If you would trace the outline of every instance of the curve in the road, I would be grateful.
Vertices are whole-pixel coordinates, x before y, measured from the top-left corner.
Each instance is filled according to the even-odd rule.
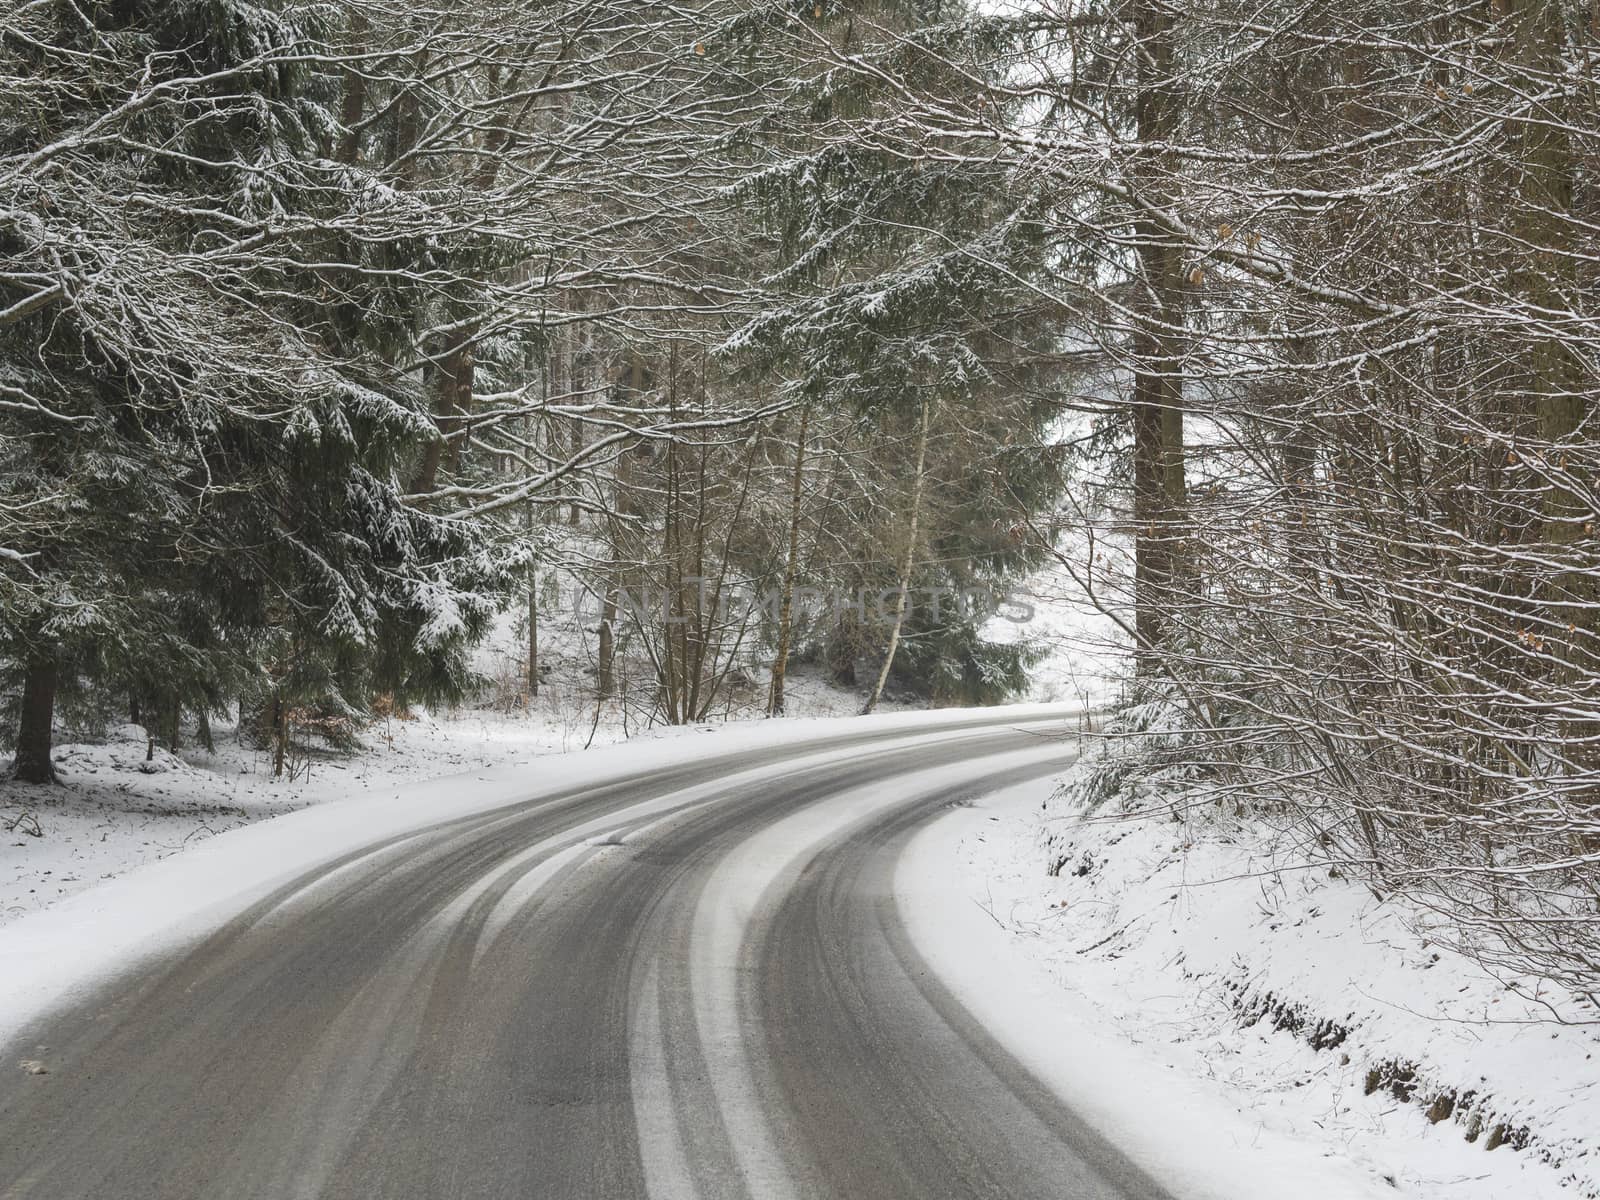
[[[1042,724],[1020,729],[1001,718],[925,733],[861,734],[615,780],[389,839],[321,866],[259,901],[202,943],[108,985],[90,1002],[50,1016],[23,1039],[53,1046],[50,1076],[0,1076],[0,1196],[10,1198],[281,1198],[676,1197],[1157,1197],[1165,1195],[994,1040],[929,971],[900,927],[892,869],[911,834],[966,795],[1058,771],[1068,755]]]

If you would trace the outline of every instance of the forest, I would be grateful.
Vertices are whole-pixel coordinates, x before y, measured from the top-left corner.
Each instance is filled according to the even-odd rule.
[[[686,0],[486,0],[468,5],[382,0],[5,0],[0,37],[0,731],[20,781],[50,782],[52,725],[67,711],[116,711],[170,738],[230,711],[280,754],[293,722],[348,741],[375,710],[456,699],[474,687],[467,654],[499,613],[520,613],[536,692],[539,608],[552,578],[573,579],[595,603],[593,687],[671,725],[703,719],[733,678],[754,674],[781,715],[787,665],[803,656],[862,689],[869,712],[890,683],[933,704],[992,704],[1024,688],[1034,650],[986,631],[993,608],[913,603],[921,595],[992,595],[1046,566],[1065,572],[1119,631],[1128,677],[1081,804],[1159,813],[1165,803],[1280,824],[1312,860],[1438,907],[1482,955],[1594,993],[1600,959],[1600,543],[1595,534],[1600,382],[1600,7],[1574,0],[1355,0],[1338,6],[1225,0]],[[890,598],[887,606],[801,604],[816,591]]]

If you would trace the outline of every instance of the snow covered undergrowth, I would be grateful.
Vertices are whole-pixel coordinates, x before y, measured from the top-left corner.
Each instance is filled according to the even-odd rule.
[[[1400,899],[1381,902],[1357,883],[1319,870],[1282,870],[1266,838],[1253,829],[1163,818],[1082,820],[1052,804],[1047,785],[974,817],[954,853],[966,874],[966,887],[1013,936],[1014,948],[1054,976],[1062,1005],[1076,1005],[1182,1084],[1181,1114],[1154,1103],[1142,1120],[1159,1133],[1166,1120],[1207,1124],[1218,1137],[1219,1157],[1256,1180],[1277,1180],[1280,1194],[1345,1197],[1351,1170],[1381,1194],[1461,1199],[1600,1195],[1600,1026],[1563,1024],[1551,1018],[1564,999],[1533,980],[1503,980],[1431,940],[1428,914]],[[1319,1181],[1281,1175],[1267,1146],[1287,1141],[1323,1158],[1330,1173]],[[1236,1185],[1218,1184],[1197,1194],[1254,1195]],[[1098,1070],[1094,1087],[1116,1089],[1117,1074]],[[1136,1115],[1142,1101],[1134,1095],[1122,1107]]]
[[[1006,609],[1013,619],[997,616],[983,626],[983,636],[999,642],[1024,640],[1038,647],[1044,656],[1030,671],[1029,701],[1075,703],[1087,708],[1101,705],[1120,697],[1126,678],[1129,644],[1127,636],[1095,602],[1066,568],[1050,564],[1011,590],[1012,602]],[[1063,553],[1087,555],[1081,534],[1061,533],[1058,549]]]

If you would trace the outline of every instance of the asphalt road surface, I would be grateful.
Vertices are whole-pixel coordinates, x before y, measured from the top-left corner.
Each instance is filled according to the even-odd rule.
[[[676,767],[554,794],[381,842],[326,864],[259,902],[203,941],[106,985],[93,998],[24,1030],[0,1075],[0,1196],[11,1198],[450,1200],[457,1198],[822,1198],[1049,1197],[1058,1200],[1165,1197],[1165,1193],[1091,1129],[973,1019],[919,958],[902,926],[891,874],[908,841],[922,825],[978,793],[1061,771],[1069,746],[1000,717],[929,733],[870,731],[730,757],[687,758]],[[26,1044],[48,1043],[51,1073],[35,1077],[13,1069]]]

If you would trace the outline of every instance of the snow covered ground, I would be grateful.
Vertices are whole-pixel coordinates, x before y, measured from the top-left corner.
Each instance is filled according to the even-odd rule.
[[[0,782],[0,924],[35,911],[149,860],[165,857],[232,829],[319,803],[381,791],[403,782],[527,760],[534,754],[562,748],[571,735],[547,721],[513,721],[478,712],[432,716],[420,712],[414,720],[382,722],[363,734],[366,749],[348,758],[330,755],[313,764],[308,778],[274,780],[266,753],[250,751],[222,732],[214,755],[195,748],[178,756],[158,748],[147,764],[145,732],[135,725],[113,730],[104,744],[67,743],[54,751],[62,786],[46,788]]]
[[[1600,1195],[1600,1025],[1558,1024],[1547,1006],[1563,999],[1530,980],[1515,981],[1538,998],[1524,999],[1477,964],[1429,942],[1427,914],[1396,902],[1381,904],[1360,886],[1322,871],[1275,872],[1268,847],[1247,829],[1205,829],[1168,821],[1082,823],[1046,806],[1050,786],[1037,784],[956,815],[930,829],[938,862],[961,864],[955,904],[1009,935],[1010,966],[987,970],[1009,981],[1004,989],[981,986],[973,1002],[994,1007],[993,1026],[1027,1037],[1025,1005],[1029,979],[1045,974],[1050,1005],[1072,1014],[1083,1035],[1056,1049],[1083,1109],[1191,1193],[1229,1197],[1398,1195],[1443,1200]],[[952,944],[957,917],[930,913],[932,952]],[[1240,1157],[1257,1189],[1240,1191]]]

